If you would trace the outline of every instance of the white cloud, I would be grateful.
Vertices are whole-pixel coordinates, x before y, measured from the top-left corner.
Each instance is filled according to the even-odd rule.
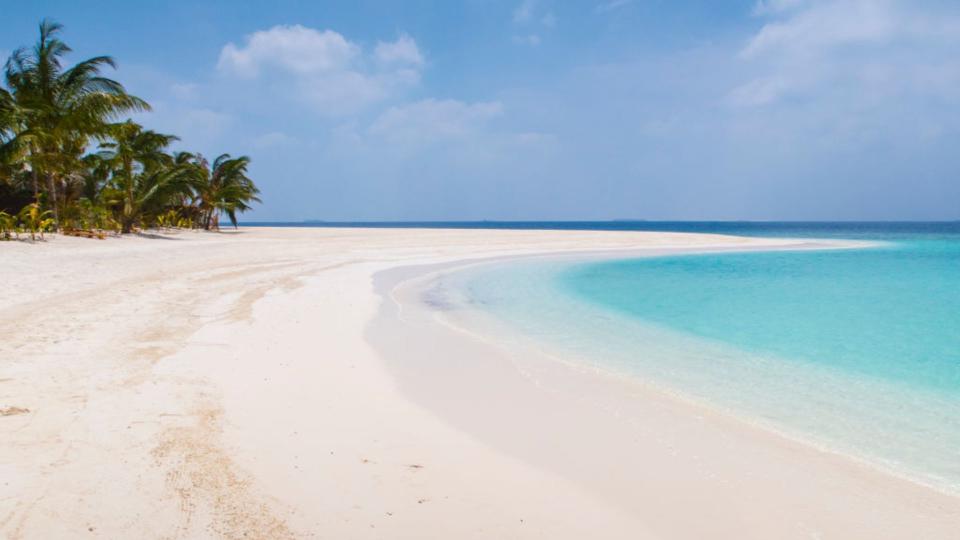
[[[256,77],[264,67],[274,67],[294,73],[303,74],[343,70],[349,68],[362,52],[359,46],[346,40],[341,34],[330,30],[320,31],[299,25],[285,26],[280,25],[266,30],[258,31],[246,37],[244,46],[238,46],[231,42],[222,49],[218,64],[219,69],[244,77]]]
[[[422,66],[424,63],[424,59],[415,42],[411,37],[406,34],[401,34],[395,42],[378,42],[375,50],[375,54],[378,60],[384,63],[390,64],[394,63],[399,64],[405,64],[413,66]]]
[[[782,54],[805,55],[815,54],[827,48],[848,44],[880,43],[891,38],[901,30],[897,15],[888,2],[881,0],[842,0],[833,2],[820,3],[791,14],[788,18],[765,24],[743,50],[742,55],[747,58],[767,54]]]
[[[241,47],[231,42],[222,48],[218,64],[221,73],[251,81],[263,79],[271,99],[292,97],[308,105],[321,114],[333,116],[340,116],[354,113],[373,103],[379,102],[419,83],[421,70],[425,62],[415,40],[403,33],[394,42],[378,42],[371,53],[365,52],[363,47],[346,39],[343,35],[331,30],[322,31],[298,25],[278,26],[248,35]],[[272,71],[273,77],[260,77],[266,71]]]
[[[759,70],[754,77],[733,90],[729,97],[732,104],[753,106],[772,104],[789,97],[808,98],[830,92],[860,93],[864,95],[889,92],[878,80],[876,73],[887,73],[886,80],[895,82],[903,91],[910,87],[922,93],[921,86],[910,82],[932,71],[956,72],[957,66],[949,50],[960,42],[960,21],[955,14],[925,12],[904,1],[890,0],[766,0],[755,5],[755,14],[771,19],[740,50],[740,58]]]
[[[481,102],[471,104],[456,100],[444,100],[427,99],[387,109],[372,123],[368,130],[370,134],[390,141],[407,145],[420,144],[459,139],[474,133],[489,120],[502,114],[502,105],[498,102]]]

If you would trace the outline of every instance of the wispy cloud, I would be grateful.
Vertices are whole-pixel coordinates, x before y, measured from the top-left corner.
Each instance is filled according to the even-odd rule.
[[[537,34],[528,34],[526,35],[517,35],[513,36],[514,43],[521,44],[529,45],[534,47],[539,46],[541,42],[541,37]]]
[[[543,8],[534,0],[524,0],[514,9],[512,21],[518,32],[513,35],[512,39],[514,43],[536,47],[540,45],[544,34],[554,28],[557,24],[557,18],[553,11]]]
[[[278,131],[273,131],[258,136],[253,139],[252,144],[255,148],[262,149],[281,147],[288,147],[298,142],[297,139],[285,133]]]
[[[955,15],[930,13],[912,9],[908,3],[891,0],[838,0],[830,1],[768,0],[758,4],[755,13],[769,19],[739,52],[740,59],[759,68],[755,77],[733,90],[730,101],[742,105],[767,105],[789,97],[799,98],[842,89],[867,95],[913,86],[913,91],[923,91],[920,84],[910,84],[925,73],[938,70],[945,74],[957,72],[957,60],[951,50],[960,44],[960,19]]]
[[[149,124],[151,128],[161,132],[177,134],[183,137],[183,143],[192,148],[207,149],[218,147],[218,141],[227,133],[238,125],[235,115],[206,105],[189,103],[175,99],[168,100],[151,100],[152,110],[149,114]]]
[[[424,59],[415,41],[408,34],[401,34],[394,42],[378,42],[375,50],[375,54],[378,60],[387,64],[406,64],[412,66],[422,66],[424,63]]]
[[[242,45],[229,43],[223,47],[218,63],[218,70],[225,75],[255,82],[265,72],[271,72],[271,77],[263,78],[269,83],[285,89],[320,113],[332,115],[350,114],[368,105],[385,99],[394,93],[417,84],[425,60],[413,38],[403,33],[395,41],[378,43],[371,54],[339,33],[331,30],[319,30],[298,25],[277,26],[248,35]]]
[[[613,11],[632,3],[632,0],[610,0],[597,5],[596,10],[597,12],[604,13]]]
[[[744,58],[770,53],[795,55],[816,54],[826,49],[845,44],[862,44],[879,43],[892,38],[903,29],[898,20],[899,15],[890,3],[882,1],[841,1],[822,3],[794,12],[765,24],[742,51]],[[781,11],[772,12],[776,15],[785,14]]]
[[[779,13],[800,7],[810,0],[758,0],[754,6],[753,11],[754,15],[763,15]]]
[[[423,144],[439,140],[446,140],[464,137],[480,127],[488,120],[502,114],[502,105],[498,102],[467,103],[450,99],[444,100],[426,99],[409,104],[391,107],[381,114],[368,129],[370,133],[396,143],[409,144]]]
[[[190,101],[195,100],[198,96],[199,85],[196,83],[175,83],[170,86],[171,93],[178,99],[184,101]]]
[[[512,19],[514,23],[522,23],[532,20],[534,13],[534,9],[536,5],[536,0],[524,0],[514,9]]]

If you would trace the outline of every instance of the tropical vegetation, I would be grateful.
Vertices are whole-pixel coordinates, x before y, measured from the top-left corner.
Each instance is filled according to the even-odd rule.
[[[0,239],[41,238],[46,231],[102,238],[109,233],[129,233],[151,228],[186,228],[219,229],[221,215],[227,217],[232,225],[237,226],[237,216],[259,201],[259,190],[248,175],[249,157],[222,154],[211,162],[198,153],[170,150],[178,137],[150,130],[135,122],[129,115],[150,111],[149,103],[127,92],[122,84],[104,75],[107,68],[117,68],[111,56],[96,56],[67,67],[65,59],[72,49],[60,38],[63,28],[57,23],[46,19],[39,24],[39,38],[34,46],[16,49],[6,61],[0,91]]]

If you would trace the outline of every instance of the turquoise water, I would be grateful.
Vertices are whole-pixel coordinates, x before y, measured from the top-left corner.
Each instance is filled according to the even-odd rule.
[[[943,240],[915,240],[873,249],[811,252],[776,252],[703,256],[687,256],[619,261],[578,266],[558,276],[558,285],[585,299],[626,315],[652,321],[705,338],[720,340],[750,351],[775,355],[791,361],[813,363],[953,396],[960,397],[960,242]]]
[[[514,329],[518,340],[531,340],[573,360],[651,381],[662,387],[828,449],[847,453],[908,477],[952,491],[960,487],[960,229],[955,224],[917,229],[895,225],[868,230],[835,228],[817,230],[819,237],[874,239],[883,243],[867,249],[704,254],[601,261],[531,261],[497,265],[462,275],[451,283],[466,293],[466,302]],[[770,235],[799,236],[798,231],[777,230]]]

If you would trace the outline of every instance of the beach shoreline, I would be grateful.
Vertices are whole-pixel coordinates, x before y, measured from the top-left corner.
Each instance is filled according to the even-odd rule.
[[[410,328],[381,296],[390,281],[408,279],[428,265],[455,265],[501,257],[677,249],[695,250],[789,247],[791,241],[664,233],[378,229],[253,229],[234,234],[183,233],[170,241],[130,238],[104,242],[55,237],[48,245],[2,245],[5,279],[20,276],[23,287],[5,291],[1,299],[8,308],[0,347],[9,361],[0,373],[0,407],[27,411],[0,418],[0,431],[11,444],[0,450],[0,466],[9,480],[0,487],[0,531],[12,538],[89,535],[185,538],[292,538],[319,535],[354,538],[529,537],[790,537],[895,538],[905,530],[916,537],[943,538],[960,524],[959,500],[915,486],[721,418],[632,388],[635,404],[654,418],[640,431],[625,429],[606,403],[574,408],[570,395],[600,396],[603,382],[574,383],[562,366],[537,361],[538,374],[553,373],[549,390],[535,390],[512,362],[432,324]],[[637,440],[646,441],[648,454],[635,454]],[[585,443],[583,426],[603,448]],[[400,302],[404,310],[418,309],[408,299]]]

